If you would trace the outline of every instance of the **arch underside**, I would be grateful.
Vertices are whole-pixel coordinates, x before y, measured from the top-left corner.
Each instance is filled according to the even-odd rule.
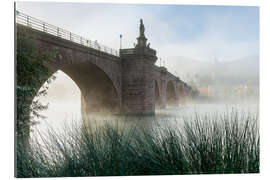
[[[181,100],[180,103],[183,104],[185,103],[186,99],[186,97],[184,89],[182,86],[180,86],[178,91],[179,95],[179,99]]]
[[[166,94],[166,101],[167,105],[172,106],[176,106],[177,104],[177,100],[175,87],[172,81],[170,81],[167,83]]]
[[[155,81],[155,108],[161,108],[161,99],[159,86],[156,80]]]
[[[120,110],[120,99],[116,89],[112,81],[106,73],[96,65],[90,62],[81,62],[81,61],[77,63],[61,64],[62,65],[51,63],[47,65],[52,73],[52,74],[58,70],[62,71],[70,77],[76,84],[79,88],[81,92],[81,111],[83,117],[93,113],[118,113]]]

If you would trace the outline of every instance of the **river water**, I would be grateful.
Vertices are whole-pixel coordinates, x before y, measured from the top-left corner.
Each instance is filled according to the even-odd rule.
[[[165,109],[160,109],[156,110],[155,116],[148,117],[124,116],[113,116],[97,114],[95,115],[93,114],[88,117],[87,120],[82,120],[80,112],[80,107],[76,106],[72,103],[59,104],[55,103],[48,107],[50,108],[44,114],[48,117],[45,119],[39,120],[40,123],[33,128],[33,135],[37,131],[44,133],[49,129],[53,129],[57,132],[62,132],[66,126],[71,126],[75,124],[80,125],[83,121],[87,126],[96,127],[101,126],[107,123],[128,126],[134,125],[144,127],[150,127],[154,126],[158,124],[162,126],[168,125],[174,128],[181,128],[182,124],[185,120],[192,121],[196,115],[202,117],[220,114],[236,112],[240,114],[249,114],[253,116],[259,116],[259,107],[258,103],[254,103],[222,104],[223,103],[215,104],[193,104],[181,105],[178,107],[168,107]]]

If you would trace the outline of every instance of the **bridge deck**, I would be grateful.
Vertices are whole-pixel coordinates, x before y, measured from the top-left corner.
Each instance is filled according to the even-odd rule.
[[[56,36],[63,39],[68,40],[81,45],[95,49],[99,51],[107,53],[111,55],[119,57],[119,52],[116,50],[108,47],[101,44],[96,41],[93,41],[83,37],[75,34],[69,31],[63,29],[59,27],[52,25],[40,20],[27,15],[18,11],[16,11],[16,23],[23,25],[24,25],[33,29],[44,32],[51,35]]]

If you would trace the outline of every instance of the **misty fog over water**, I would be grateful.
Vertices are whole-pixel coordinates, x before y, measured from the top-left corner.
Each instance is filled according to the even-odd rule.
[[[171,64],[175,64],[174,69],[168,65],[169,70],[192,86],[198,88],[202,97],[206,94],[208,98],[201,100],[202,99],[193,100],[179,105],[179,107],[168,107],[165,109],[156,109],[155,117],[139,118],[134,117],[130,118],[125,118],[120,116],[96,115],[90,115],[86,122],[92,126],[101,124],[105,121],[114,122],[118,121],[123,122],[128,119],[134,119],[130,120],[131,124],[138,122],[142,125],[146,125],[153,126],[152,122],[168,123],[176,121],[179,125],[186,119],[191,119],[196,115],[209,115],[215,113],[223,113],[235,111],[242,113],[250,113],[254,115],[259,115],[259,56],[253,56],[248,58],[235,61],[224,67],[222,63],[216,62],[210,63],[204,63],[191,60],[187,60],[180,57],[175,57],[167,60]],[[32,129],[35,131],[39,130],[44,131],[49,127],[60,130],[66,125],[73,123],[81,123],[81,97],[80,90],[73,80],[61,71],[56,72],[56,80],[50,85],[47,97],[40,97],[40,101],[44,104],[49,103],[48,109],[40,113],[47,117],[44,119],[37,119],[40,123]],[[176,69],[181,69],[180,73]],[[207,93],[204,93],[205,89],[207,89]]]
[[[239,113],[240,117],[243,114],[250,114],[255,116],[259,116],[259,104],[255,102],[254,103],[244,104],[193,104],[181,105],[178,107],[168,107],[165,109],[157,109],[155,116],[151,117],[128,117],[113,115],[112,116],[99,114],[97,115],[89,115],[86,121],[86,126],[91,126],[95,128],[106,123],[114,125],[116,124],[122,126],[142,126],[143,128],[148,127],[152,128],[157,124],[167,126],[167,125],[172,126],[176,128],[181,128],[181,125],[185,120],[192,121],[195,116],[199,114],[202,118],[207,115],[213,115],[217,113],[221,114],[235,112]],[[83,122],[81,118],[80,108],[81,107],[71,103],[69,104],[57,104],[52,104],[46,112],[47,119],[41,119],[39,124],[34,128],[34,131],[45,131],[49,128],[62,132],[66,126],[74,124],[80,124]]]

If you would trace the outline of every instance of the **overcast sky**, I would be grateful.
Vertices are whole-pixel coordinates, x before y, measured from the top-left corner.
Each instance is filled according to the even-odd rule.
[[[146,29],[145,34],[151,44],[151,47],[157,50],[159,57],[165,58],[171,56],[182,56],[204,61],[212,61],[216,56],[220,61],[233,60],[255,54],[259,54],[259,7],[216,6],[182,5],[156,5],[112,4],[74,3],[22,2],[17,2],[17,9],[22,12],[51,24],[56,25],[77,34],[99,42],[112,48],[119,49],[119,35],[123,33],[123,48],[131,48],[139,35],[139,19],[142,18]]]

